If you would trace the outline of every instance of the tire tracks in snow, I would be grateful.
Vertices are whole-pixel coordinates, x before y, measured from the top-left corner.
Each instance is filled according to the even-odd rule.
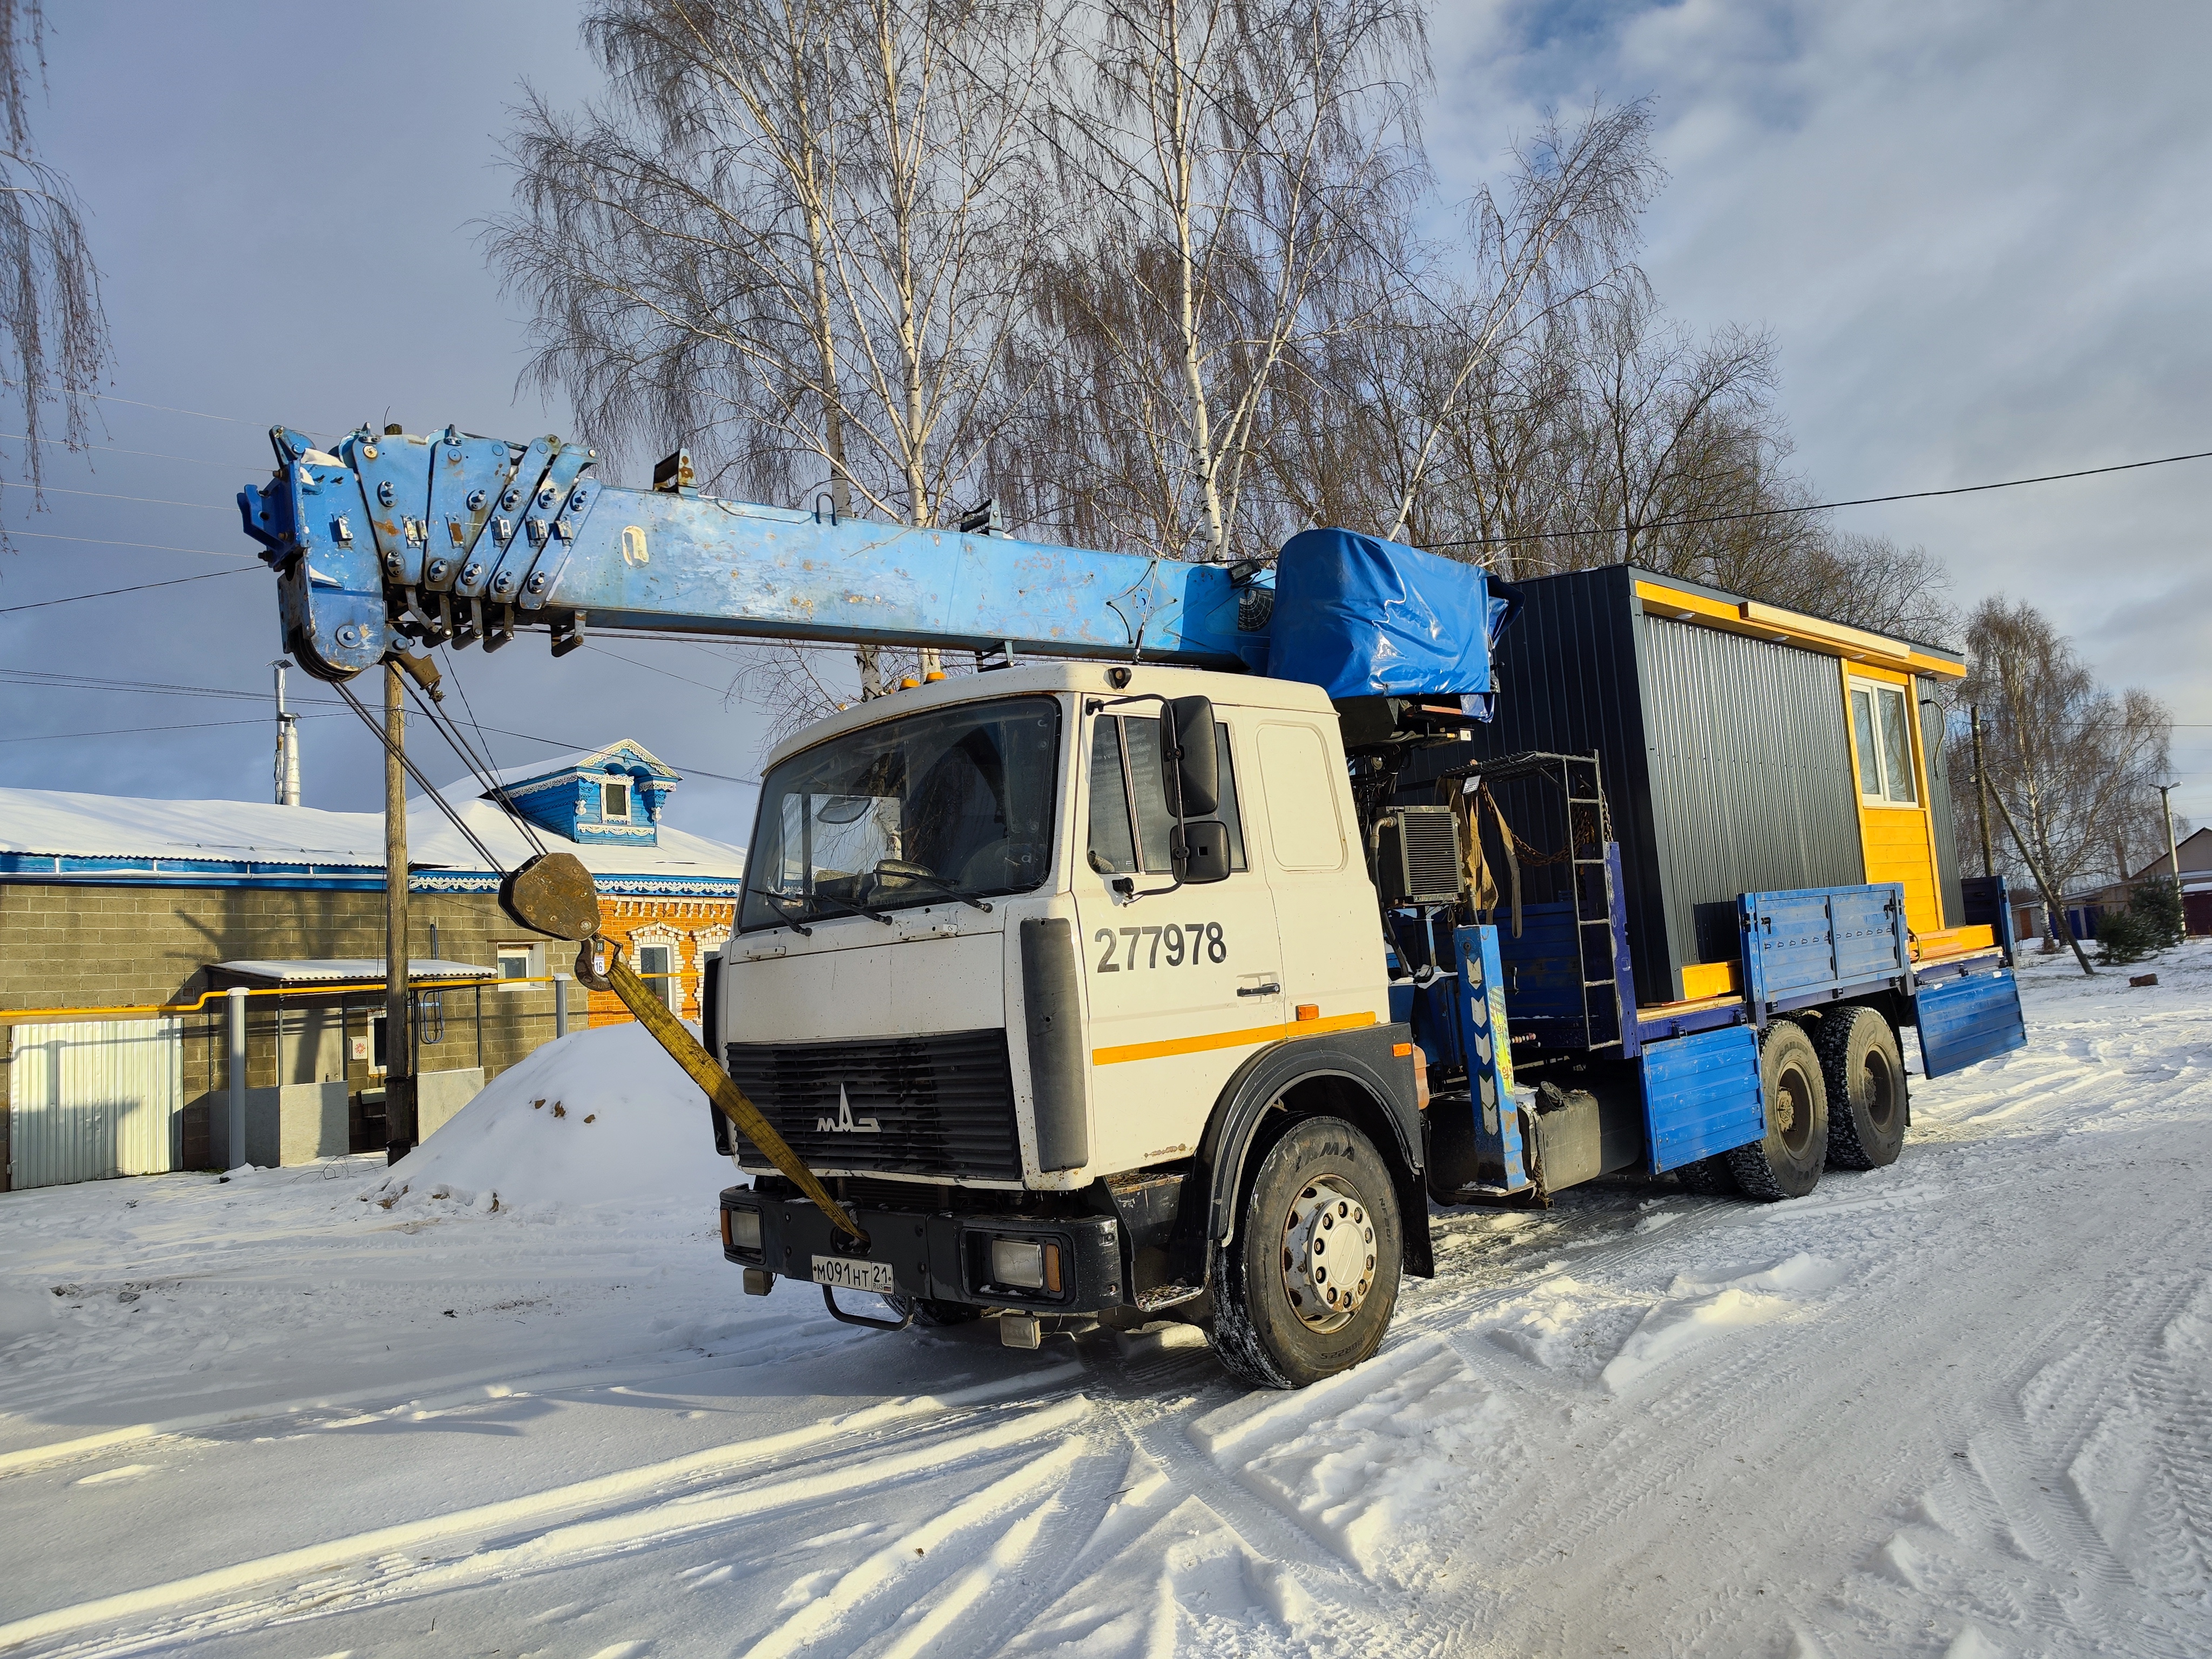
[[[337,1539],[21,1618],[0,1626],[0,1650],[46,1641],[97,1626],[153,1620],[171,1610],[210,1603],[208,1611],[63,1652],[124,1653],[182,1633],[246,1627],[363,1599],[434,1593],[494,1578],[514,1577],[818,1502],[1024,1444],[1081,1419],[1089,1404],[1079,1395],[1040,1409],[1000,1407],[1001,1420],[886,1453],[868,1444],[887,1429],[900,1428],[910,1442],[927,1430],[988,1413],[988,1397],[1018,1390],[1000,1383],[960,1395],[888,1402],[814,1428],[706,1450],[518,1498]],[[800,1455],[834,1455],[842,1443],[860,1454],[841,1466],[792,1475],[787,1469]],[[737,1468],[766,1461],[776,1467],[749,1480],[726,1480]],[[240,1593],[289,1578],[295,1589],[240,1599]]]

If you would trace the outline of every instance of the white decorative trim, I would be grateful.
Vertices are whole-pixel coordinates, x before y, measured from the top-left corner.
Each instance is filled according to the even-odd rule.
[[[671,981],[671,1006],[679,1014],[683,1012],[687,1000],[696,1000],[696,994],[687,1000],[684,979],[685,968],[683,945],[688,935],[659,920],[631,930],[628,936],[631,969],[641,973],[641,946],[666,946],[671,953],[669,970],[665,976]]]

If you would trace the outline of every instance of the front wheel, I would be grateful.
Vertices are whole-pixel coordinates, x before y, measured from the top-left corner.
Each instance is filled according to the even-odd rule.
[[[1402,1231],[1395,1185],[1382,1158],[1362,1132],[1339,1118],[1318,1116],[1293,1124],[1261,1161],[1238,1214],[1234,1238],[1215,1260],[1213,1346],[1227,1370],[1250,1386],[1297,1389],[1341,1371],[1369,1358],[1378,1347],[1394,1310],[1401,1267]]]

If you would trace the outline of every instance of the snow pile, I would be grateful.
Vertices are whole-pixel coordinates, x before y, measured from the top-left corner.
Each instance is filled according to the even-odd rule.
[[[629,1024],[573,1033],[545,1045],[497,1078],[362,1197],[385,1209],[428,1205],[448,1211],[471,1207],[483,1212],[548,1212],[588,1206],[653,1206],[711,1216],[717,1194],[736,1177],[728,1163],[713,1152],[708,1103],[699,1088],[641,1025]]]
[[[1672,1359],[1729,1331],[1787,1318],[1834,1286],[1843,1276],[1832,1262],[1801,1252],[1767,1267],[1726,1277],[1678,1275],[1664,1300],[1653,1306],[1601,1374],[1604,1384],[1618,1395]]]

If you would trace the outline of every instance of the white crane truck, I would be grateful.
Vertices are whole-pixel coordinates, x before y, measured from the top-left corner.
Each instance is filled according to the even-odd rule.
[[[1916,960],[1900,888],[1879,883],[1746,895],[1737,993],[1638,1006],[1607,808],[1594,756],[1541,753],[1478,761],[1471,738],[1493,708],[1491,652],[1518,598],[1477,568],[1341,531],[1306,532],[1273,560],[1223,568],[1027,544],[995,534],[987,511],[957,532],[870,524],[698,497],[678,454],[647,492],[599,484],[577,446],[361,430],[329,453],[280,427],[275,477],[240,494],[246,528],[278,574],[288,650],[333,682],[429,643],[500,645],[542,627],[560,654],[600,629],[888,642],[975,652],[979,670],[864,701],[789,738],[768,758],[732,938],[706,969],[703,1054],[617,959],[609,980],[708,1090],[717,1147],[750,1179],[721,1195],[722,1247],[756,1295],[785,1277],[817,1286],[838,1318],[891,1327],[995,1316],[1008,1342],[1031,1346],[1056,1322],[1200,1323],[1229,1370],[1253,1385],[1297,1388],[1359,1363],[1382,1340],[1404,1273],[1431,1273],[1430,1201],[1534,1202],[1604,1173],[1680,1171],[1695,1185],[1771,1199],[1808,1190],[1832,1154],[1867,1167],[1896,1157],[1908,1113],[1899,1026],[1941,1027],[1942,1062],[1964,1065],[2022,1040],[2004,942],[1985,935],[1934,966]],[[1557,779],[1565,933],[1540,973],[1489,884],[1479,814],[1487,778]],[[507,895],[519,921],[591,947],[595,904],[556,857],[517,872]],[[1393,801],[1413,754],[1443,755],[1435,805]],[[839,1304],[840,1291],[883,1297],[883,1319]]]

